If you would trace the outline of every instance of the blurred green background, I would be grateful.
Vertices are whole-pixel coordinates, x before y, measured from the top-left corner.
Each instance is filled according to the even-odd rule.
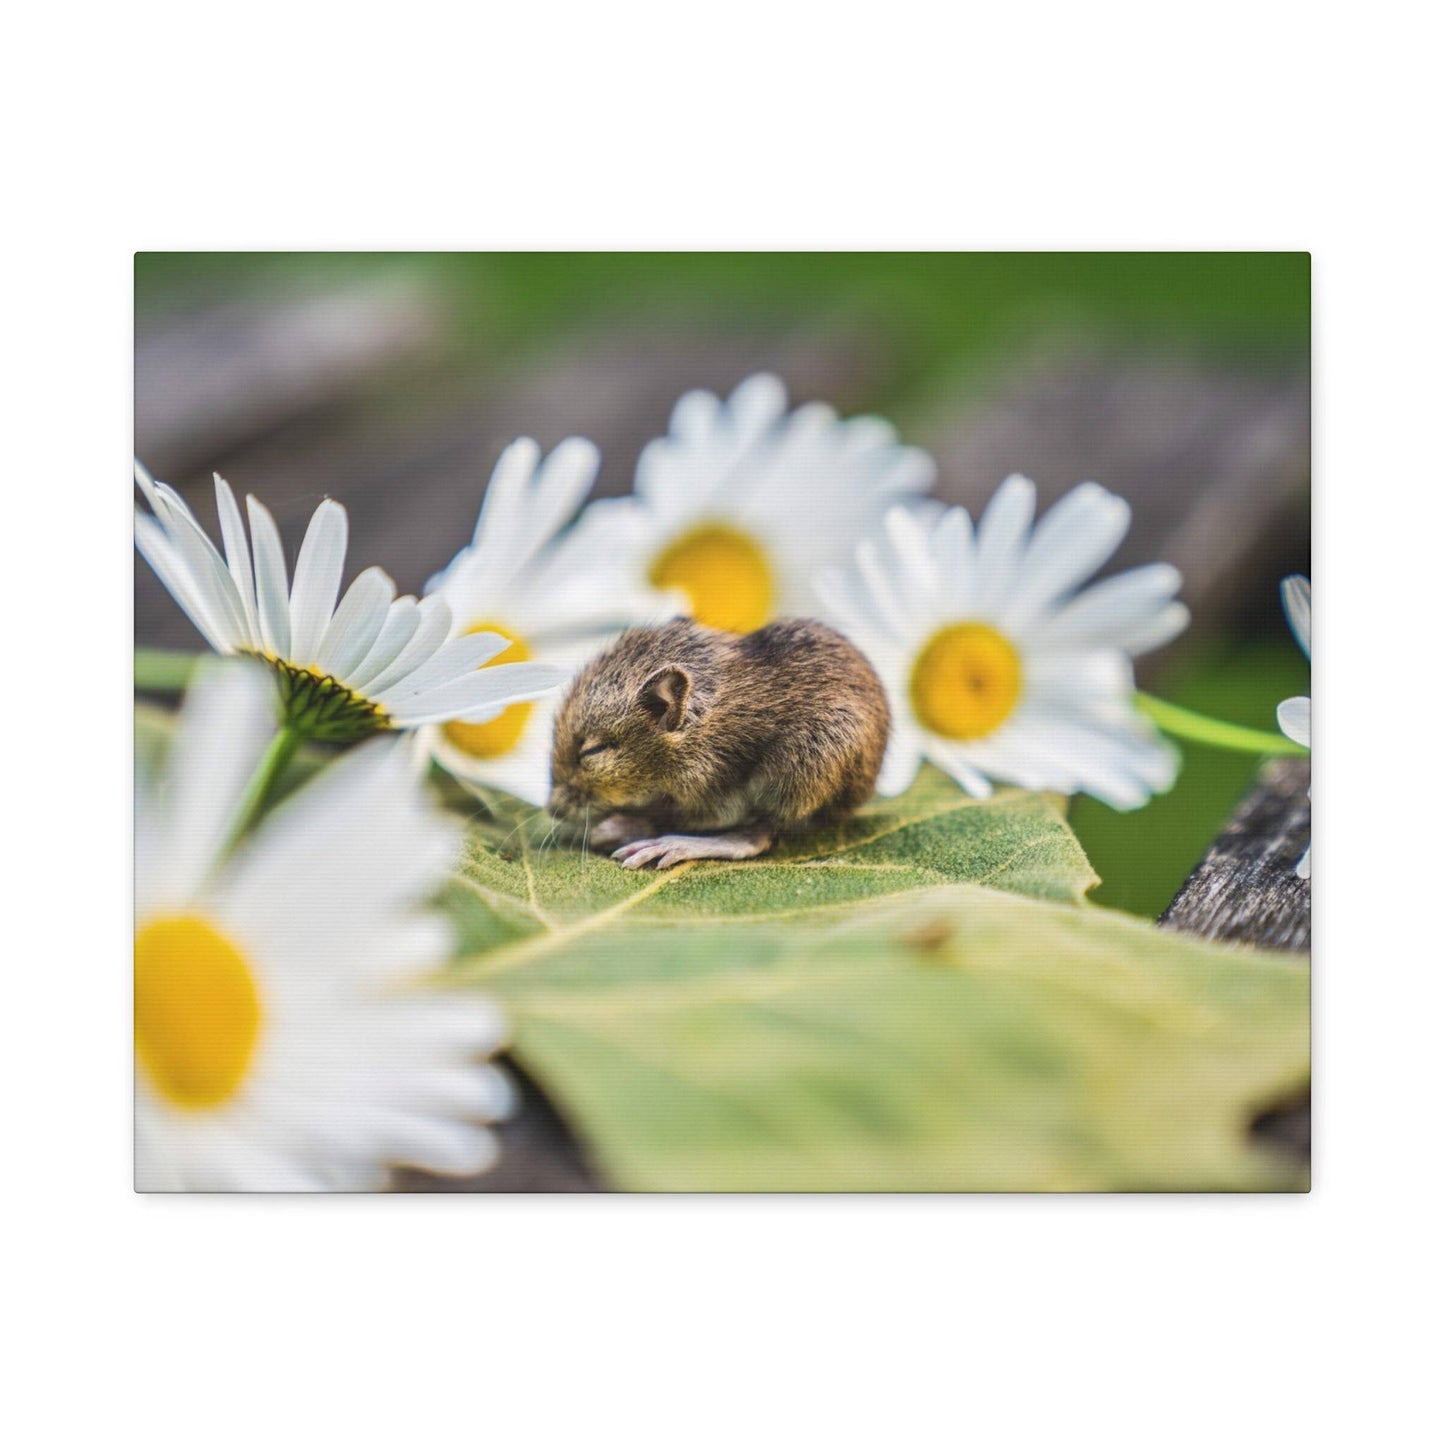
[[[465,354],[522,359],[558,347],[576,330],[624,317],[630,326],[651,318],[784,326],[826,318],[883,337],[891,353],[887,377],[862,402],[895,422],[908,441],[961,377],[990,364],[1016,337],[1044,328],[1107,337],[1125,345],[1178,346],[1252,367],[1307,367],[1310,332],[1309,257],[1299,253],[545,253],[490,254],[222,254],[142,253],[135,258],[138,317],[161,315],[229,293],[418,272],[441,279],[453,299],[452,342]],[[1256,760],[1189,746],[1177,788],[1136,814],[1118,815],[1086,798],[1073,804],[1072,821],[1104,882],[1095,899],[1152,917],[1161,912],[1248,787]],[[1308,689],[1308,667],[1288,635],[1281,612],[1260,602],[1236,634],[1199,639],[1153,679],[1153,690],[1175,702],[1244,724],[1273,729],[1276,703]],[[1301,517],[1300,565],[1308,565],[1308,515]]]

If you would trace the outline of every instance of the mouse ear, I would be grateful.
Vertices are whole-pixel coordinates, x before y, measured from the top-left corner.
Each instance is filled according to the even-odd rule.
[[[690,675],[679,667],[670,666],[658,670],[647,679],[639,692],[638,702],[663,732],[677,732],[683,725],[692,685]]]

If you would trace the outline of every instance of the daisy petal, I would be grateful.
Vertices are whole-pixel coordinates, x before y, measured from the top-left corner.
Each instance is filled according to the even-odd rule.
[[[1283,701],[1277,708],[1278,725],[1285,735],[1300,745],[1307,747],[1311,746],[1311,699],[1307,697],[1296,697]]]
[[[171,487],[157,481],[154,485],[154,493],[160,508],[157,516],[185,566],[193,584],[204,597],[207,609],[224,631],[228,651],[245,646],[248,639],[244,612],[238,591],[224,560],[182,499]]]
[[[854,591],[854,573],[852,569],[824,568],[814,576],[814,590],[823,608],[846,635],[858,642],[861,634],[877,626],[867,597],[856,597]]]
[[[979,616],[992,616],[1013,584],[1034,510],[1036,493],[1033,482],[1016,474],[1006,479],[991,499],[980,521],[975,540],[976,606]]]
[[[1016,584],[1008,599],[1004,620],[1009,626],[1019,626],[1040,613],[1099,569],[1118,548],[1129,528],[1131,513],[1127,502],[1094,483],[1086,482],[1071,490],[1046,513],[1035,528],[1021,560]]]
[[[486,490],[473,539],[474,546],[490,535],[493,547],[504,556],[515,544],[515,529],[522,520],[527,489],[541,457],[541,448],[532,438],[519,438],[504,450],[494,469]]]
[[[1289,624],[1307,659],[1311,656],[1311,585],[1309,579],[1299,575],[1292,575],[1284,580],[1282,587],[1283,600]]]
[[[203,665],[190,686],[165,766],[169,784],[162,798],[160,827],[166,844],[155,865],[160,883],[152,900],[179,908],[194,898],[219,859],[248,783],[276,730],[275,694],[270,680],[261,666],[243,660]]]
[[[719,398],[711,393],[701,390],[693,390],[681,396],[674,405],[669,422],[669,433],[682,440],[695,441],[705,438],[713,429],[723,408]]]
[[[965,750],[959,746],[950,744],[941,739],[930,737],[925,745],[925,752],[931,762],[952,777],[969,796],[985,801],[993,795],[993,788],[987,776],[968,760]]]
[[[481,668],[511,646],[508,639],[496,633],[480,632],[467,634],[447,641],[429,658],[391,687],[382,689],[374,685],[369,694],[376,701],[389,708],[396,702],[455,680]]]
[[[420,623],[420,611],[416,598],[405,596],[394,601],[388,610],[381,630],[375,642],[347,680],[347,685],[358,691],[367,689],[374,679],[393,663],[414,635]]]
[[[152,518],[137,510],[135,517],[135,542],[137,548],[175,601],[212,648],[221,654],[229,651],[229,634],[225,624],[214,616],[208,593],[195,584],[187,567],[162,527]]]
[[[467,676],[425,692],[408,696],[388,708],[398,726],[410,727],[468,717],[490,709],[543,696],[551,692],[567,679],[566,671],[546,664],[523,662],[480,669]]]
[[[317,667],[344,682],[365,657],[381,632],[395,595],[395,586],[389,576],[378,567],[365,569],[351,584],[328,625],[317,655]]]
[[[225,549],[227,565],[240,599],[248,633],[247,646],[253,650],[262,643],[258,616],[251,556],[244,525],[232,490],[219,474],[213,474],[218,512]]]
[[[897,564],[892,575],[897,589],[907,600],[911,610],[925,604],[925,600],[938,590],[939,578],[930,541],[930,535],[920,520],[907,507],[895,506],[885,516],[884,525]]]
[[[347,547],[348,522],[345,508],[333,500],[327,498],[316,508],[302,544],[293,581],[290,609],[291,641],[288,659],[303,667],[314,663],[327,625],[336,607]]]
[[[923,759],[915,739],[907,735],[901,727],[895,726],[890,735],[876,788],[879,795],[885,797],[895,797],[906,791],[917,775]]]
[[[963,507],[952,507],[945,510],[934,523],[931,544],[941,582],[940,610],[949,616],[969,616],[976,610],[975,595],[975,561],[972,522],[967,512]]]
[[[394,688],[400,689],[409,677],[429,660],[445,642],[452,627],[452,615],[444,599],[437,593],[418,602],[418,624],[411,637],[393,661],[368,683],[367,695],[375,699]]]
[[[865,585],[872,609],[891,633],[901,639],[907,638],[914,627],[913,621],[895,587],[895,577],[892,570],[883,561],[882,550],[874,541],[867,540],[859,544],[856,554],[856,568]]]
[[[761,373],[748,378],[735,388],[728,401],[733,427],[740,437],[754,439],[760,436],[784,415],[787,405],[787,392],[783,383],[776,375]]]
[[[1167,564],[1154,564],[1133,569],[1088,587],[1038,624],[1036,636],[1046,646],[1119,646],[1132,654],[1147,649],[1139,644],[1160,636],[1171,637],[1188,621],[1188,614],[1173,600],[1182,582],[1179,570]]]
[[[377,1135],[374,1145],[380,1156],[445,1176],[469,1176],[483,1172],[495,1162],[499,1147],[494,1136],[486,1131],[432,1118],[399,1115],[387,1123]]]
[[[1143,619],[1133,627],[1120,629],[1115,644],[1133,657],[1151,651],[1171,641],[1187,629],[1191,619],[1189,609],[1182,603],[1176,601],[1169,603],[1151,618]]]
[[[291,632],[286,561],[279,531],[269,510],[254,497],[247,496],[247,508],[253,542],[258,618],[262,644],[272,654],[281,658],[289,655]]]
[[[156,494],[156,486],[153,478],[147,469],[136,459],[133,463],[133,472],[136,483],[140,488],[153,513],[158,509]]]
[[[525,528],[518,546],[519,559],[528,561],[553,538],[573,515],[594,482],[601,456],[594,444],[576,437],[563,441],[548,456],[536,474],[526,508]]]

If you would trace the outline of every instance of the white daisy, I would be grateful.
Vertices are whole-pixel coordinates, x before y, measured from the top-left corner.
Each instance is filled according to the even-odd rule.
[[[629,622],[654,620],[667,609],[665,600],[648,588],[629,589],[624,579],[610,577],[603,583],[585,540],[576,534],[559,540],[559,533],[571,521],[596,476],[599,458],[593,444],[574,437],[562,443],[543,460],[538,443],[526,438],[514,442],[499,459],[487,488],[472,541],[428,587],[428,602],[437,597],[450,608],[455,633],[500,635],[508,644],[488,666],[537,661],[570,676]],[[448,722],[424,728],[420,741],[443,766],[458,777],[496,787],[541,806],[549,793],[552,726],[560,691],[543,698],[496,708],[479,719]]]
[[[788,412],[785,386],[773,375],[757,375],[739,385],[725,402],[705,391],[692,391],[676,402],[667,436],[649,443],[638,461],[634,496],[593,502],[578,525],[594,567],[609,566],[628,589],[654,588],[675,594],[701,623],[734,631],[750,631],[776,616],[813,611],[811,580],[819,566],[844,562],[890,505],[928,491],[935,467],[926,453],[899,445],[890,425],[867,416],[844,421],[820,402]]]
[[[482,634],[452,638],[452,618],[442,598],[397,597],[393,580],[376,566],[360,573],[338,603],[349,527],[345,507],[328,498],[315,510],[301,547],[289,593],[284,552],[274,518],[254,497],[247,497],[250,540],[230,486],[218,475],[214,483],[225,549],[224,559],[179,495],[136,464],[136,479],[152,510],[135,512],[136,546],[182,609],[217,653],[254,655],[269,663],[279,683],[285,719],[305,738],[344,740],[383,728],[410,728],[493,710],[504,703],[538,697],[555,688],[565,674],[545,664],[526,662],[479,670],[509,644],[504,636]]]
[[[248,780],[275,731],[271,687],[260,667],[229,663],[208,665],[191,688],[167,760],[156,776],[138,779],[135,870],[136,1188],[143,1190],[353,1190],[379,1187],[390,1164],[465,1174],[485,1168],[496,1154],[495,1139],[482,1125],[505,1114],[511,1095],[505,1076],[480,1061],[503,1042],[505,1024],[495,1006],[479,996],[405,988],[443,964],[451,951],[450,929],[420,907],[445,879],[460,847],[460,825],[432,808],[403,745],[378,738],[334,763],[267,817],[237,852],[224,852]]]
[[[1311,660],[1311,585],[1309,579],[1296,575],[1285,579],[1281,586],[1284,607],[1291,628],[1307,660]],[[1311,700],[1308,696],[1286,699],[1277,708],[1277,718],[1281,731],[1293,741],[1307,748],[1311,746]],[[1311,846],[1306,849],[1296,868],[1297,875],[1305,880],[1311,877]]]
[[[1119,809],[1138,807],[1174,782],[1178,756],[1134,707],[1131,656],[1169,641],[1187,625],[1188,612],[1174,597],[1182,579],[1175,568],[1157,563],[1078,589],[1117,549],[1130,523],[1128,503],[1090,482],[1073,489],[1033,526],[1035,487],[1017,475],[1001,485],[974,531],[967,511],[955,506],[933,521],[895,507],[878,537],[859,545],[853,565],[820,574],[818,591],[833,619],[869,656],[888,691],[894,719],[878,790],[889,797],[905,790],[926,757],[977,798],[990,795],[990,778],[1031,789],[1090,793]]]

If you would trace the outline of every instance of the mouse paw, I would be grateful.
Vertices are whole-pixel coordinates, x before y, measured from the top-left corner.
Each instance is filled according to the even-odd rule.
[[[753,831],[707,835],[688,835],[672,834],[630,842],[617,849],[612,856],[626,868],[636,870],[652,864],[659,870],[669,868],[686,861],[705,860],[737,861],[757,856],[771,846],[772,838],[770,833]]]

